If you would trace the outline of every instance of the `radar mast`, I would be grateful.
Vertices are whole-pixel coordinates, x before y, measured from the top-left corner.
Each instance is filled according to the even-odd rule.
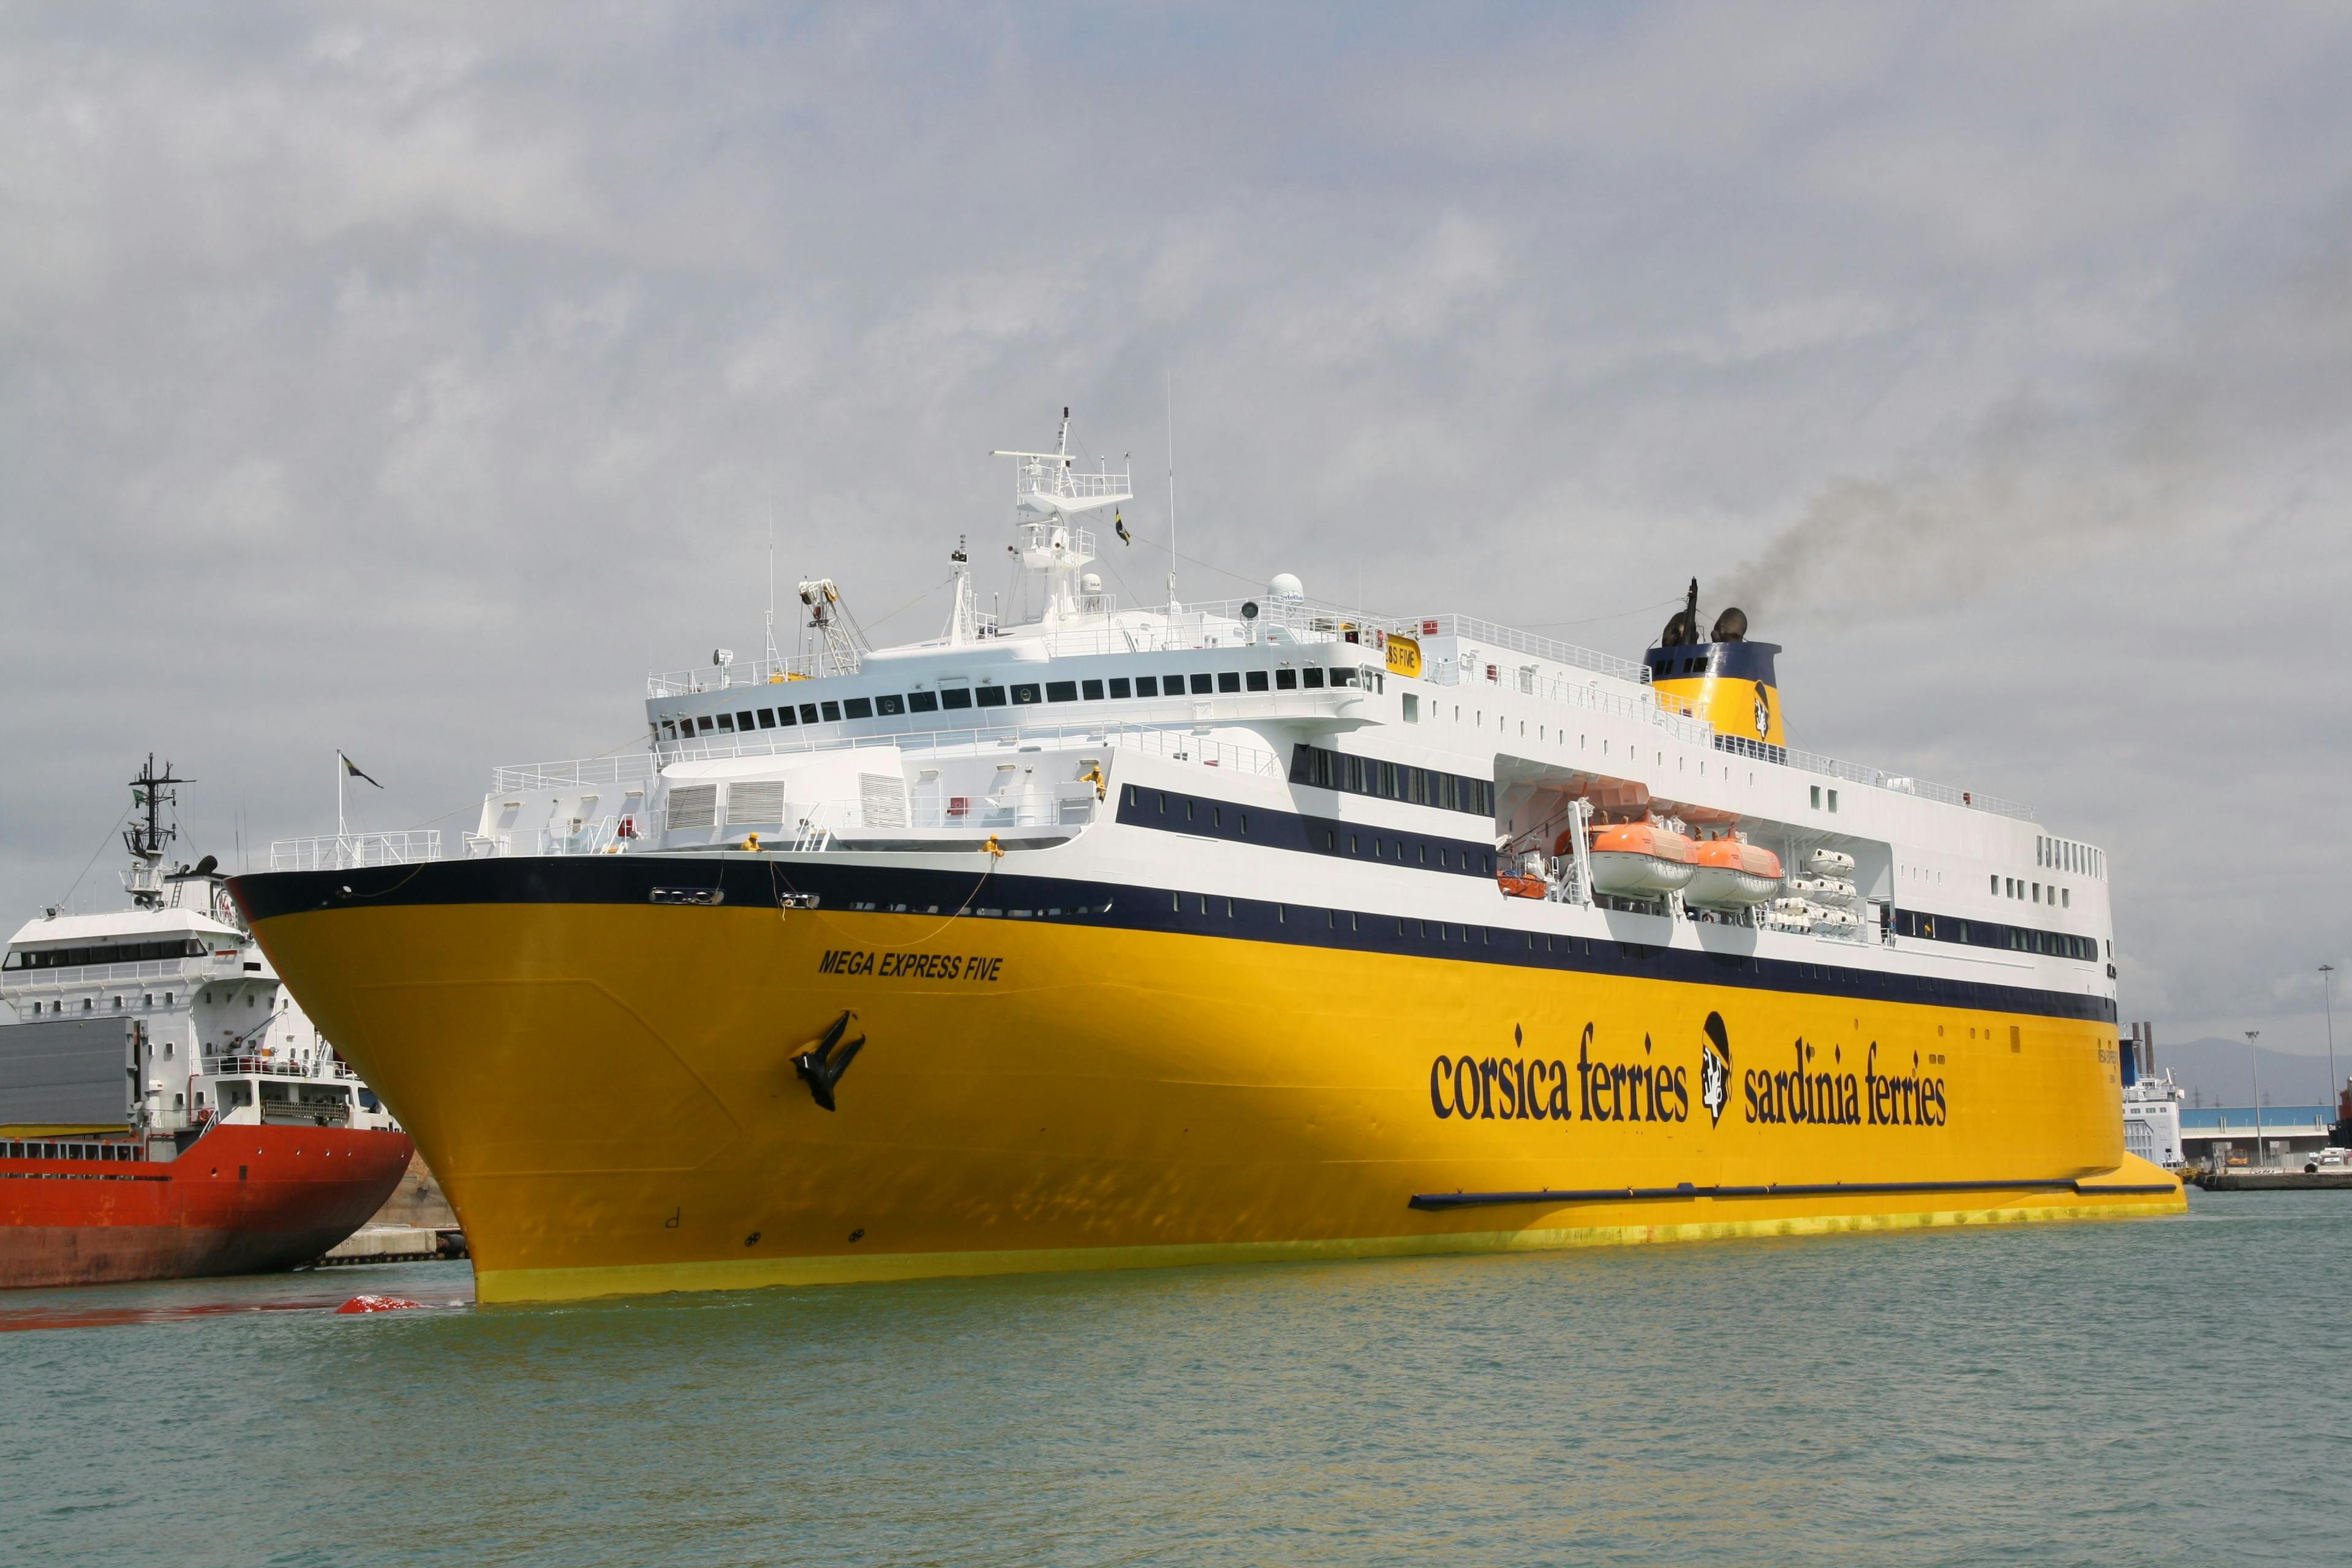
[[[167,760],[159,774],[152,752],[139,774],[130,784],[134,798],[134,819],[123,829],[123,840],[133,862],[121,879],[138,908],[152,910],[163,907],[163,895],[161,868],[168,846],[176,837],[176,786],[194,781],[175,777]],[[173,808],[168,818],[164,808]]]
[[[997,449],[991,456],[1015,458],[1016,555],[1024,568],[1043,574],[1046,595],[1041,624],[1048,626],[1080,615],[1081,574],[1096,558],[1096,536],[1091,529],[1075,525],[1075,518],[1134,499],[1128,467],[1113,472],[1103,458],[1094,472],[1077,472],[1069,447],[1070,408],[1065,406],[1056,450],[1051,453]]]

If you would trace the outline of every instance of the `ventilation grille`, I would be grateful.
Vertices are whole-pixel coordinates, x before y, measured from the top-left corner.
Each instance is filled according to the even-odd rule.
[[[904,779],[900,776],[861,773],[859,777],[863,825],[868,827],[906,827],[909,823]]]
[[[717,790],[715,784],[672,787],[667,795],[667,826],[670,830],[706,829],[715,826]]]
[[[784,816],[784,782],[781,780],[737,782],[729,786],[726,806],[727,822],[730,826],[781,824]]]

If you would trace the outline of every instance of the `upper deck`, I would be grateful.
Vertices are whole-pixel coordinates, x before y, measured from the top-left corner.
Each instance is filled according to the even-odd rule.
[[[1069,623],[1016,627],[964,644],[941,638],[835,660],[820,656],[648,675],[646,710],[655,753],[672,761],[856,745],[973,728],[1170,727],[1329,720],[1337,729],[1366,722],[1352,697],[1370,686],[1477,689],[1635,721],[1685,744],[1709,747],[1801,773],[2030,823],[2032,809],[2012,800],[1815,752],[1719,733],[1692,699],[1654,689],[1645,665],[1468,616],[1388,616],[1333,605],[1268,598],[1138,611],[1099,610]],[[1184,688],[1167,689],[1171,669]]]

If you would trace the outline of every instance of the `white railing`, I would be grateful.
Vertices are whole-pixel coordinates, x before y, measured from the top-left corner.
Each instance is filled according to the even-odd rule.
[[[206,1049],[202,1058],[202,1072],[214,1076],[262,1076],[312,1079],[331,1082],[358,1082],[361,1075],[338,1057],[322,1062],[254,1044]]]
[[[174,979],[198,980],[211,974],[235,974],[241,972],[238,959],[218,960],[207,954],[176,959],[124,962],[104,964],[45,967],[5,972],[7,984],[30,989]],[[221,940],[236,941],[234,937],[223,936]]]
[[[1473,616],[1445,615],[1387,626],[1385,629],[1401,630],[1412,637],[1451,637],[1464,642],[1503,648],[1517,653],[1646,686],[1649,679],[1645,664],[1530,634]]]
[[[1031,790],[1010,798],[973,795],[925,795],[907,802],[903,822],[867,822],[863,800],[838,797],[796,807],[793,820],[779,824],[734,824],[719,830],[723,844],[731,845],[756,832],[767,847],[824,848],[845,835],[873,836],[911,831],[988,830],[1083,826],[1094,819],[1101,806],[1089,789],[1084,798],[1061,798]]]
[[[302,871],[412,864],[439,859],[442,853],[442,836],[438,830],[413,830],[390,833],[329,835],[272,842],[269,865],[272,871]]]
[[[648,672],[647,697],[657,698],[791,683],[795,678],[804,680],[856,672],[855,668],[837,668],[831,656],[812,656],[774,660],[761,659],[746,665],[715,665],[673,672]]]
[[[667,744],[661,754],[644,753],[496,767],[493,774],[493,795],[539,789],[564,789],[650,782],[670,763],[761,756],[786,756],[882,748],[928,755],[1054,742],[1093,742],[1280,777],[1285,771],[1273,752],[1192,734],[1185,726],[1196,721],[1195,700],[1209,708],[1209,722],[1240,721],[1241,717],[1223,710],[1223,704],[1254,704],[1250,717],[1305,717],[1328,712],[1332,700],[1357,696],[1351,688],[1332,692],[1225,695],[1165,704],[1170,713],[1165,724],[1107,723],[1013,724],[950,730],[903,730],[811,739],[796,738],[793,731],[763,732],[751,738],[716,735]]]
[[[1097,539],[1091,529],[1057,522],[1034,522],[1019,525],[1019,547],[1023,552],[1049,551],[1053,548],[1053,535],[1057,530],[1063,531],[1066,553],[1092,557],[1096,555]]]

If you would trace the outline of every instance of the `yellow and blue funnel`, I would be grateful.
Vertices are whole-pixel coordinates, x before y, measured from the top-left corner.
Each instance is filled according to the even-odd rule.
[[[1653,688],[1664,697],[1681,700],[1673,704],[1711,722],[1719,734],[1773,747],[1787,745],[1774,664],[1780,646],[1747,640],[1747,618],[1739,609],[1726,609],[1717,618],[1707,639],[1697,637],[1696,583],[1693,582],[1686,608],[1669,621],[1658,646],[1648,649],[1644,657]]]

